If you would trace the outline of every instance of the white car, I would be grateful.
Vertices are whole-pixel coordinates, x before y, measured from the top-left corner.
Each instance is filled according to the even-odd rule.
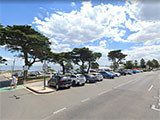
[[[103,76],[99,73],[95,73],[92,75],[96,76],[97,80],[98,81],[102,81],[103,80]]]
[[[75,74],[77,75],[71,75],[70,77],[72,80],[72,84],[73,86],[80,85],[85,85],[86,81],[86,79],[84,75],[80,74]]]
[[[116,72],[112,72],[114,73],[116,77],[120,77],[121,74]]]

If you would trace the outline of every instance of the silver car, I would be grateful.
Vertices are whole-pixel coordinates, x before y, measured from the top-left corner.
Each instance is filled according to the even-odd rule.
[[[80,74],[75,74],[77,75],[72,75],[70,76],[72,80],[72,84],[73,86],[80,85],[85,85],[86,79],[84,75]]]
[[[97,80],[98,81],[102,81],[103,80],[103,76],[99,73],[95,73],[92,75],[96,76]]]

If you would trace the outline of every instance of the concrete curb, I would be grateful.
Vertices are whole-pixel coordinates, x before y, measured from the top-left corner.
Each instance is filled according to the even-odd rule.
[[[39,86],[37,87],[41,89],[37,89],[36,87],[38,86],[33,86],[31,87],[25,87],[28,89],[33,92],[37,93],[38,94],[48,94],[54,92],[55,92],[55,90],[50,88],[46,87],[46,90],[42,89],[44,87],[39,87]]]

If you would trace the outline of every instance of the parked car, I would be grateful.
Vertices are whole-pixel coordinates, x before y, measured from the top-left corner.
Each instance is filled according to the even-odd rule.
[[[126,72],[123,70],[118,70],[118,72],[122,75],[126,75]]]
[[[109,72],[105,71],[101,72],[99,72],[103,77],[104,78],[109,78],[114,79],[115,75]]]
[[[58,76],[53,76],[48,82],[48,86],[52,86],[56,88],[57,91],[59,88],[64,88],[65,87],[66,88],[70,88],[72,84],[72,81],[70,77],[68,76],[62,76],[64,75],[60,76],[62,75],[56,75]]]
[[[138,72],[136,70],[132,70],[132,73],[135,74]]]
[[[73,86],[80,85],[85,85],[86,79],[84,75],[80,74],[75,74],[77,75],[70,75],[70,77],[72,80],[72,84]]]
[[[97,81],[103,81],[103,76],[99,73],[93,73],[95,74],[91,74],[94,75],[97,79]]]
[[[132,70],[125,70],[123,71],[127,74],[132,75],[133,71],[132,73]]]
[[[114,76],[116,77],[120,77],[122,75],[120,73],[116,72],[111,72],[116,75]]]
[[[29,76],[37,76],[42,74],[38,71],[31,71],[29,74]]]
[[[87,83],[95,83],[96,81],[96,77],[93,75],[89,74],[85,74],[86,82]]]
[[[96,72],[96,70],[92,69],[91,68],[90,72]]]

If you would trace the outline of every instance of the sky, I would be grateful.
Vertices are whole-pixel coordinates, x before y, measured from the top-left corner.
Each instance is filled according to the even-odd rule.
[[[102,52],[102,57],[97,61],[101,66],[110,65],[110,62],[107,57],[109,51],[121,49],[124,54],[127,54],[126,60],[139,60],[143,58],[147,60],[157,59],[160,63],[160,0],[97,0],[84,1],[82,0],[46,0],[45,2],[42,0],[30,0],[26,1],[14,0],[1,0],[0,5],[0,24],[5,26],[10,25],[30,25],[36,30],[40,32],[44,35],[48,37],[52,44],[51,47],[53,52],[63,52],[70,51],[76,47],[87,47],[91,50],[95,52]],[[16,59],[16,63],[21,66],[24,65],[24,60],[15,57],[16,53],[11,53],[6,50],[2,45],[0,48],[0,56],[2,56],[8,60],[8,65],[11,65],[13,63],[13,59]],[[41,65],[41,63],[37,63],[33,65]]]

